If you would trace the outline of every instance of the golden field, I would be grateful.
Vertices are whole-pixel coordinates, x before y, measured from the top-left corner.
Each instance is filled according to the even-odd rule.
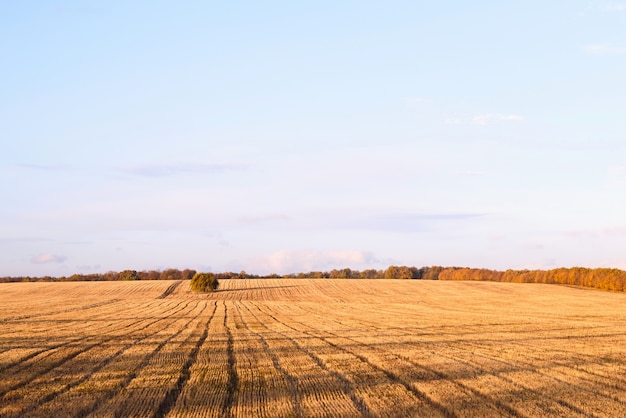
[[[121,416],[170,417],[409,416],[590,416],[613,417],[626,415],[626,294],[551,285],[474,282],[294,279],[222,280],[220,290],[211,294],[191,293],[188,281],[9,283],[0,285],[0,417]]]

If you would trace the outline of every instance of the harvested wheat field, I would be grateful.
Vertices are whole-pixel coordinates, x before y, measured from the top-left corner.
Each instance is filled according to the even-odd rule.
[[[626,408],[626,295],[552,285],[473,282],[279,279],[225,280],[214,294],[190,293],[188,281],[35,283],[0,284],[0,417],[137,416],[283,417],[288,416],[625,416]]]

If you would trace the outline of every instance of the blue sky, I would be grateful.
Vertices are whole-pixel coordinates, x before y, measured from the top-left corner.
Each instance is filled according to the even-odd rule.
[[[454,1],[389,1],[77,2],[3,2],[0,6],[0,195],[0,275],[64,275],[127,269],[193,268],[199,270],[280,273],[350,267],[356,269],[383,268],[391,264],[463,266],[494,268],[551,268],[561,266],[626,267],[626,1]]]

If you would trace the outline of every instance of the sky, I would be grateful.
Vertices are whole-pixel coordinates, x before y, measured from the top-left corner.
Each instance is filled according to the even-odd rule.
[[[545,269],[574,266],[626,268],[626,1],[359,1],[68,1],[0,1],[0,276],[36,276],[170,268],[279,274],[348,267],[359,270],[397,265],[424,266],[462,266],[498,269]]]

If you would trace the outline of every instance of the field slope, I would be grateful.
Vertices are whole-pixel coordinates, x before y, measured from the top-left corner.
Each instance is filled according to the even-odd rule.
[[[226,280],[214,294],[192,294],[188,281],[18,283],[0,284],[0,417],[46,416],[205,416],[209,417],[368,416],[622,416],[626,415],[626,295],[550,285],[477,282],[282,279]]]

